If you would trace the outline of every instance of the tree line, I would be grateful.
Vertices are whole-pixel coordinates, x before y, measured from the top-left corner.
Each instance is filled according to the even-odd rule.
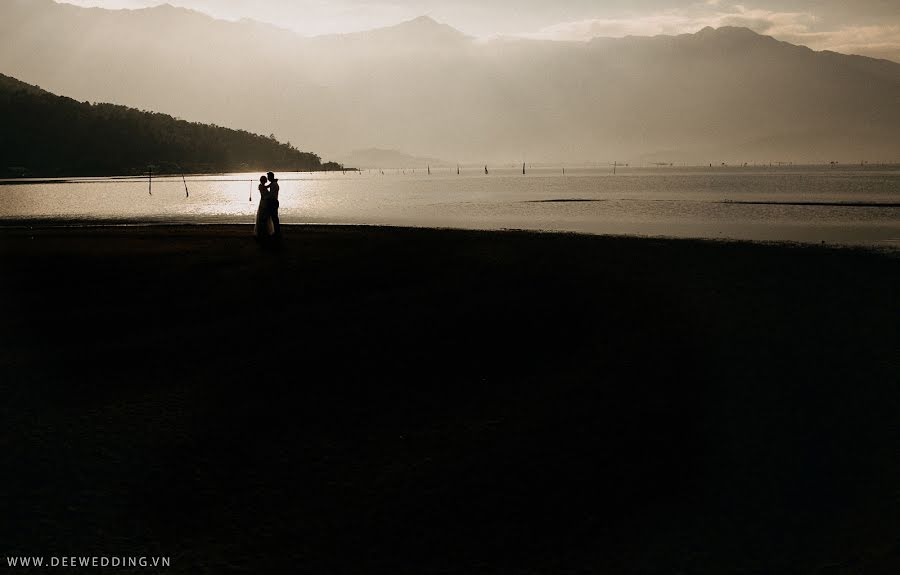
[[[164,114],[139,110],[115,104],[93,104],[55,95],[0,73],[0,175],[7,177],[35,177],[144,174],[152,167],[153,173],[210,173],[252,171],[307,171],[340,170],[344,166],[331,162],[323,163],[317,154],[299,151],[289,143],[280,143],[272,136],[262,136],[245,131],[186,121]]]

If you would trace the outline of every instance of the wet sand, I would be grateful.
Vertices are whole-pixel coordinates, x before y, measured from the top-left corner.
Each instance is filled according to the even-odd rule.
[[[0,229],[2,449],[0,555],[170,555],[173,573],[298,571],[312,573],[900,573],[900,359],[900,257],[851,249],[525,233],[312,226],[289,228],[280,253],[263,252],[253,243],[248,226]]]

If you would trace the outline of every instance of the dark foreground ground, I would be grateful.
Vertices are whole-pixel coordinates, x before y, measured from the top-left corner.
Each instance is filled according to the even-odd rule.
[[[247,227],[215,227],[0,230],[0,422],[0,556],[169,556],[173,572],[430,573],[853,573],[900,574],[900,295],[900,259],[852,250],[536,234],[323,227],[290,228],[281,254],[259,252]]]

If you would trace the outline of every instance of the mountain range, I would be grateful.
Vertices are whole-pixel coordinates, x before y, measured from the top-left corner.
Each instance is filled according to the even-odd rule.
[[[680,36],[597,38],[588,42],[559,42],[517,38],[476,39],[427,17],[372,31],[307,38],[279,28],[247,20],[229,22],[168,5],[138,10],[83,8],[47,0],[7,0],[0,4],[0,72],[80,100],[106,101],[278,137],[330,157],[348,157],[354,149],[387,149],[454,162],[524,161],[535,162],[604,162],[667,155],[700,163],[755,161],[900,161],[900,63],[813,50],[739,28],[708,29]]]

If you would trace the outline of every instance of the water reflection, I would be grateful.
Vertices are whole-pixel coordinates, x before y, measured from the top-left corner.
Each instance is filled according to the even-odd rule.
[[[524,177],[518,168],[492,169],[489,176],[473,167],[458,175],[454,168],[434,169],[429,177],[424,170],[402,172],[292,173],[279,173],[282,222],[289,223],[353,223],[499,229],[514,228],[624,234],[845,243],[897,247],[900,231],[900,171],[893,169],[752,168],[740,169],[619,169],[616,175],[605,169],[554,168],[531,169]],[[154,178],[151,196],[147,178],[0,181],[0,218],[7,222],[36,219],[148,222],[252,222],[259,198],[255,188],[258,173],[187,177],[190,196],[186,197],[181,177]]]

